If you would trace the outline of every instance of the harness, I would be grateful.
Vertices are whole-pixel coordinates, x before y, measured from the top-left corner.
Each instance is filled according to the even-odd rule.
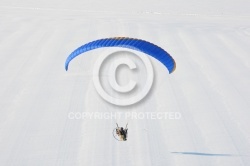
[[[113,137],[118,141],[126,141],[127,139],[127,127],[128,123],[126,124],[126,128],[124,129],[122,133],[121,132],[120,128],[116,122],[117,128],[114,128],[113,133]],[[123,135],[125,138],[125,140],[120,140],[116,137],[114,132],[116,132],[116,135],[121,136],[119,135]],[[119,130],[119,134],[118,132]]]

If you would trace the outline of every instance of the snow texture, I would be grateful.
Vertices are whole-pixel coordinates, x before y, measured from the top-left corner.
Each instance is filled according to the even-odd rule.
[[[87,1],[53,0],[34,1],[28,0],[1,0],[0,5],[0,120],[0,165],[5,166],[88,166],[115,165],[124,166],[168,166],[172,165],[185,166],[209,166],[213,165],[240,166],[250,166],[250,56],[250,0],[206,0],[202,1],[194,0],[161,0],[157,1],[143,0],[134,1],[130,0]],[[95,61],[106,49],[101,49],[77,58],[71,64],[68,73],[64,69],[64,63],[68,55],[76,48],[90,41],[102,38],[121,36],[137,38],[152,42],[167,50],[175,60],[177,65],[176,71],[169,75],[166,69],[157,60],[150,58],[154,68],[155,78],[153,88],[144,100],[133,106],[120,108],[107,103],[97,94],[92,81],[92,72]],[[112,137],[112,132],[116,125],[114,120],[106,119],[69,119],[69,113],[100,112],[129,112],[133,111],[142,112],[176,112],[181,114],[181,119],[156,120],[144,119],[139,120],[133,119],[129,121],[128,141],[124,142],[117,141]],[[118,121],[120,126],[125,126],[127,120],[123,119]]]

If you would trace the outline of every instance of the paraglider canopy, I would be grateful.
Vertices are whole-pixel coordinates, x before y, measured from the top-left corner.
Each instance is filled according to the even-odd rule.
[[[66,60],[65,65],[65,69],[68,70],[68,66],[71,60],[83,53],[91,50],[103,47],[120,47],[127,48],[135,50],[140,51],[153,57],[159,61],[168,69],[169,73],[171,73],[175,70],[176,66],[176,64],[174,60],[170,55],[170,54],[158,46],[144,40],[131,38],[125,37],[116,37],[112,38],[108,38],[96,40],[85,44],[75,50],[70,54]]]

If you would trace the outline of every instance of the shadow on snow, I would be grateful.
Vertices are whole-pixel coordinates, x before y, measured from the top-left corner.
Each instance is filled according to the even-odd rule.
[[[174,154],[187,155],[191,155],[206,156],[218,156],[225,157],[229,157],[232,156],[230,157],[235,156],[233,157],[240,156],[247,156],[245,155],[230,154],[220,154],[208,153],[194,152],[170,152]]]

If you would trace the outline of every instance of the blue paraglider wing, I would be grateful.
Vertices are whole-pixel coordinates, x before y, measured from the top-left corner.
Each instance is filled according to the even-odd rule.
[[[149,42],[143,40],[131,38],[123,37],[117,37],[113,38],[109,38],[96,40],[88,43],[78,48],[71,53],[66,60],[65,65],[65,69],[68,70],[68,66],[71,60],[83,53],[91,50],[103,47],[122,47],[140,51],[153,57],[158,60],[168,69],[169,73],[171,73],[175,70],[176,66],[176,64],[173,58],[166,51],[159,47]]]

